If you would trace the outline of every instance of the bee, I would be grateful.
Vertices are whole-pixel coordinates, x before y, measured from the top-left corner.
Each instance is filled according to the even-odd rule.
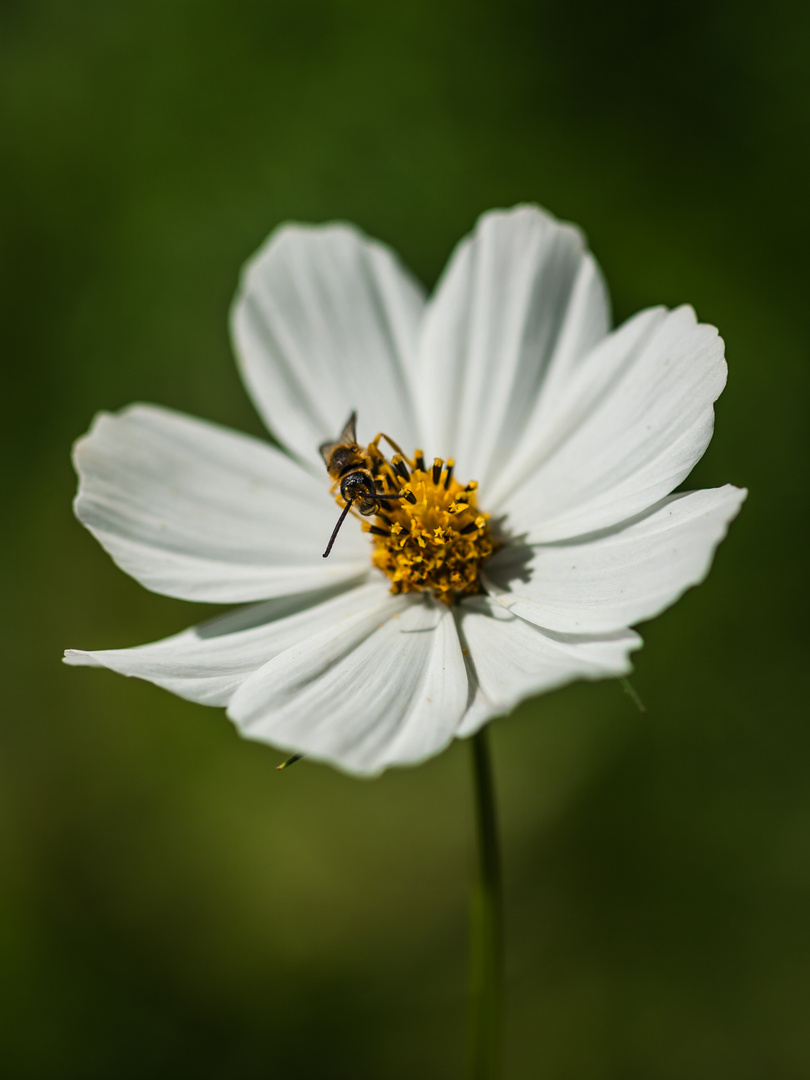
[[[391,476],[397,476],[400,481],[410,478],[402,459],[392,468],[378,447],[379,440],[384,437],[403,460],[404,456],[397,444],[381,432],[365,449],[356,442],[356,411],[353,411],[336,442],[325,442],[319,448],[326,465],[327,472],[334,482],[340,484],[340,494],[346,503],[323,555],[324,559],[329,555],[338,533],[352,506],[364,517],[380,513],[381,502],[405,499],[414,504],[417,499],[410,490],[388,493],[379,490],[377,484],[384,470]]]

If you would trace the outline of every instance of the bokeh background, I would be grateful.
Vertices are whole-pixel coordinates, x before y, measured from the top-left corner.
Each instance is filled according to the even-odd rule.
[[[159,638],[209,613],[146,592],[125,577],[72,517],[69,447],[99,409],[150,400],[262,434],[233,366],[225,318],[241,264],[281,220],[349,219],[391,244],[430,286],[456,241],[484,209],[530,199],[583,226],[611,284],[617,322],[647,304],[690,302],[725,335],[731,380],[717,410],[716,438],[689,484],[746,484],[752,492],[706,583],[645,629],[634,681],[650,713],[642,718],[615,682],[574,686],[527,704],[492,728],[506,862],[508,980],[505,1054],[508,1080],[801,1080],[810,1074],[810,749],[807,605],[810,173],[810,7],[786,0],[472,2],[455,0],[4,0],[0,9],[0,226],[2,238],[2,733],[0,737],[0,1074],[13,1080],[104,1080],[112,1078],[443,1078],[464,1076],[468,890],[474,863],[468,747],[460,743],[427,765],[363,783],[307,762],[279,775],[273,750],[241,741],[221,712],[187,704],[143,683],[59,665],[63,647],[116,647]]]

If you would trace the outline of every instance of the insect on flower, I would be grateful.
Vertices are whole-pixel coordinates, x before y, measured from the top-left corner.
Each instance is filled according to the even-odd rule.
[[[319,447],[329,475],[339,487],[340,495],[346,504],[333,531],[323,557],[328,557],[341,526],[353,505],[362,516],[379,514],[381,502],[405,499],[412,504],[417,503],[413,492],[400,486],[410,480],[410,473],[403,461],[404,455],[396,443],[384,433],[379,433],[365,449],[357,443],[356,428],[356,411],[353,411],[345,425],[337,442],[326,442]],[[396,453],[393,464],[389,463],[379,449],[378,443],[384,437]],[[378,489],[380,484],[387,486],[387,491]]]

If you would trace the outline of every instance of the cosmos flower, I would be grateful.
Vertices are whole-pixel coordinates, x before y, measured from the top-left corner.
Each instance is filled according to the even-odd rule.
[[[104,667],[150,681],[192,701],[224,708],[243,735],[362,774],[423,760],[533,695],[571,681],[623,675],[641,639],[631,626],[660,612],[703,577],[746,492],[731,486],[672,495],[704,452],[713,431],[713,404],[726,382],[723,344],[714,328],[698,323],[691,307],[647,309],[611,331],[608,290],[580,232],[533,206],[487,213],[457,247],[431,299],[388,249],[349,225],[281,226],[246,266],[232,312],[233,337],[243,379],[264,422],[287,450],[166,409],[143,405],[99,416],[74,450],[80,482],[74,512],[123,570],[154,592],[190,600],[246,606],[156,643],[120,650],[66,652],[67,663]],[[341,479],[359,472],[366,497],[354,499],[327,559],[323,552],[350,494]]]

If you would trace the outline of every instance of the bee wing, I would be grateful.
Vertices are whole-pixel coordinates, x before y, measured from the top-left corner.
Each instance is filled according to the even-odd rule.
[[[333,452],[341,443],[329,442],[325,442],[319,446],[319,450],[322,455],[328,468]]]
[[[356,431],[356,423],[357,415],[356,410],[353,410],[348,419],[339,438],[339,442],[346,444],[357,444]]]
[[[319,450],[322,455],[327,466],[329,466],[332,454],[337,447],[356,444],[356,411],[353,411],[349,417],[337,441],[329,441],[320,445]]]

